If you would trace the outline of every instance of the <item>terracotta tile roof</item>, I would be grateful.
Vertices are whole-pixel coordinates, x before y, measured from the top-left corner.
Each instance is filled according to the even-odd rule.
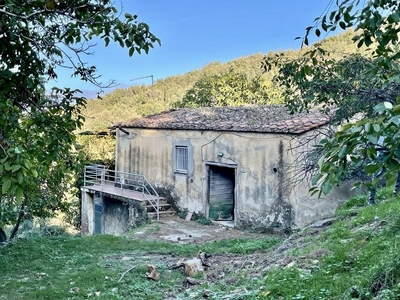
[[[327,116],[317,111],[313,111],[309,113],[303,113],[291,115],[285,107],[277,105],[272,106],[248,106],[226,107],[186,108],[174,109],[157,114],[141,118],[137,118],[130,121],[116,124],[113,128],[136,128],[159,129],[192,130],[238,131],[243,132],[282,133],[299,134],[319,127],[328,123],[329,119]]]

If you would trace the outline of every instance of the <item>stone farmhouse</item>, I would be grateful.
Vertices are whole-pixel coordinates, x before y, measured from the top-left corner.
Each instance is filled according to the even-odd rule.
[[[299,165],[299,152],[307,150],[301,141],[313,135],[318,139],[318,132],[324,130],[330,119],[317,111],[292,115],[282,106],[242,106],[240,107],[219,107],[174,109],[157,114],[116,124],[116,155],[115,170],[119,172],[143,174],[159,194],[166,197],[178,209],[199,214],[216,221],[231,222],[234,226],[258,229],[303,227],[318,219],[330,216],[342,201],[350,197],[350,188],[337,189],[327,196],[319,198],[309,196],[309,182],[303,180],[292,182]],[[86,188],[86,199],[82,209],[87,209],[85,222],[92,222],[95,217],[93,211],[95,197],[89,196],[95,192]],[[137,212],[130,214],[125,212],[125,231]],[[93,227],[87,228],[86,233],[93,231]]]

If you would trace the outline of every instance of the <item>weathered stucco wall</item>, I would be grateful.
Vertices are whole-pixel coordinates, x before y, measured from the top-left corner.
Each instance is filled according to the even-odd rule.
[[[235,197],[235,220],[237,224],[249,226],[251,221],[252,226],[261,227],[276,223],[289,225],[293,220],[293,213],[291,207],[293,201],[290,197],[290,192],[284,188],[285,172],[286,166],[291,159],[287,148],[292,139],[284,135],[251,133],[235,133],[202,131],[143,130],[129,129],[130,135],[119,131],[116,156],[116,169],[122,171],[143,174],[158,187],[170,190],[172,195],[177,201],[177,206],[208,215],[208,164],[228,165],[236,168]],[[188,145],[192,152],[189,156],[189,169],[188,174],[181,174],[174,172],[174,163],[173,150],[175,145]]]
[[[92,234],[94,230],[93,226],[94,222],[94,194],[88,193],[87,194],[88,189],[82,188],[81,210],[81,231],[82,235],[90,235]]]
[[[127,199],[120,196],[111,195],[106,193],[91,190],[90,187],[82,188],[82,204],[81,235],[91,235],[95,234],[95,212],[94,207],[96,203],[102,206],[102,212],[100,220],[96,220],[102,224],[98,225],[102,232],[100,233],[117,235],[121,234],[133,228],[146,223],[147,219],[147,214],[141,202]]]
[[[336,209],[347,199],[352,196],[354,196],[354,192],[351,188],[352,184],[348,183],[343,184],[339,187],[334,188],[328,195],[322,195],[319,199],[317,195],[311,196],[309,190],[311,187],[311,174],[304,174],[305,162],[309,153],[315,150],[314,145],[318,143],[322,139],[329,135],[332,128],[326,127],[322,127],[315,130],[311,131],[296,137],[296,143],[294,149],[293,149],[297,156],[295,163],[295,169],[291,172],[304,173],[300,175],[291,174],[292,178],[303,178],[304,176],[310,180],[304,180],[299,184],[291,184],[291,188],[294,200],[293,205],[295,209],[294,213],[297,227],[303,227],[311,223],[315,220],[319,220],[331,216]],[[305,169],[309,169],[308,165]]]
[[[241,132],[237,133],[211,131],[138,129],[126,129],[129,134],[117,130],[116,165],[116,170],[144,174],[156,187],[170,191],[179,208],[185,208],[191,211],[208,215],[208,183],[209,167],[213,165],[235,167],[235,196],[234,211],[236,225],[245,227],[262,228],[274,226],[287,227],[294,225],[301,226],[310,223],[317,218],[327,212],[332,213],[332,200],[324,199],[318,207],[318,212],[314,212],[315,206],[309,205],[309,198],[306,194],[307,187],[300,187],[300,190],[294,190],[287,184],[288,168],[294,163],[293,152],[295,140],[292,136],[286,135]],[[181,174],[174,171],[174,150],[176,145],[188,145],[189,153],[188,174]]]

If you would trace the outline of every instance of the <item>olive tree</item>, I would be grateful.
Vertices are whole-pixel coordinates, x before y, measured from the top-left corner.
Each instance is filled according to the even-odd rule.
[[[400,123],[400,71],[399,62],[400,54],[398,46],[400,27],[400,2],[396,0],[345,0],[336,2],[336,6],[325,14],[317,18],[312,26],[307,27],[301,44],[309,50],[298,60],[289,60],[282,55],[266,58],[264,64],[265,70],[278,66],[280,73],[275,77],[275,81],[284,91],[284,97],[287,105],[293,112],[314,109],[319,109],[331,115],[332,122],[339,128],[333,135],[322,140],[315,148],[319,154],[315,161],[318,169],[313,179],[312,193],[324,194],[329,193],[333,187],[342,183],[352,171],[362,169],[369,179],[366,185],[371,187],[377,184],[380,179],[384,177],[388,185],[393,184],[400,169],[399,127]],[[309,46],[310,35],[321,37],[339,28],[345,30],[354,28],[353,42],[360,51],[344,55],[339,59],[333,57],[331,52],[323,48],[320,43]]]
[[[46,82],[57,78],[57,71],[61,67],[71,70],[71,75],[100,87],[102,86],[95,66],[88,65],[85,61],[85,56],[90,54],[92,44],[103,41],[106,47],[112,41],[127,49],[128,55],[149,51],[155,43],[160,43],[159,39],[151,33],[148,25],[138,21],[138,16],[127,13],[122,14],[111,0],[1,0],[0,5],[0,183],[1,188],[0,209],[0,241],[6,238],[2,228],[6,225],[15,225],[10,238],[14,236],[23,217],[48,216],[61,209],[66,209],[65,192],[70,188],[72,172],[79,166],[79,151],[74,147],[75,141],[74,131],[81,126],[84,120],[81,111],[87,101],[77,89],[54,87],[49,91],[44,90]]]

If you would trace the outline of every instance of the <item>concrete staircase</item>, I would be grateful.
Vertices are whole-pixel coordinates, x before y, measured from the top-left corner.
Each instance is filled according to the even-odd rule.
[[[176,212],[164,197],[159,197],[159,217],[161,218],[167,216],[172,216],[176,215]],[[144,205],[145,209],[146,207],[147,214],[149,217],[149,219],[157,219],[157,213],[153,206],[148,202],[146,201]]]

